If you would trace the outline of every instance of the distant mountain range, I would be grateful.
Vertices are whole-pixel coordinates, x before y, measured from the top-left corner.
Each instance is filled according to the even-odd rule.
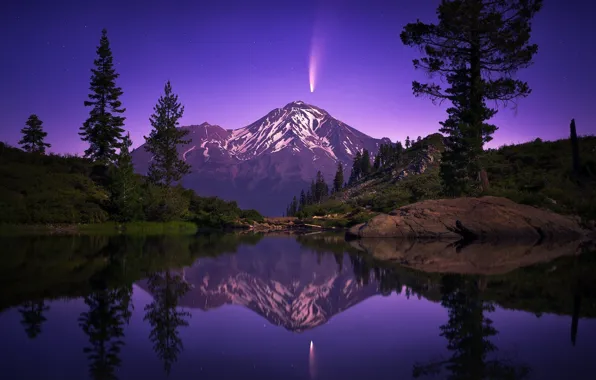
[[[339,160],[346,166],[345,177],[349,176],[352,160],[356,152],[367,149],[374,154],[381,143],[387,143],[390,139],[375,139],[334,118],[326,111],[300,101],[296,101],[274,110],[247,127],[231,130],[207,123],[181,127],[189,130],[190,143],[178,147],[180,156],[192,166],[192,172],[183,179],[183,185],[196,191],[199,195],[216,196],[228,200],[236,200],[241,208],[253,208],[268,216],[281,215],[292,196],[308,186],[318,170],[322,172],[327,182],[331,183]],[[135,169],[140,173],[146,173],[152,157],[141,146],[132,152]]]

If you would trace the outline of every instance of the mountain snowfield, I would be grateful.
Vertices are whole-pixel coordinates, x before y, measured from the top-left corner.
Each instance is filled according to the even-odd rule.
[[[339,160],[346,166],[345,178],[349,176],[352,160],[356,152],[366,149],[375,154],[380,144],[390,140],[373,138],[334,118],[326,111],[300,101],[295,101],[272,111],[257,121],[243,128],[231,130],[207,123],[181,127],[189,130],[189,143],[178,147],[180,156],[192,166],[192,173],[183,178],[183,185],[193,189],[200,195],[215,196],[228,200],[236,200],[241,208],[254,208],[266,215],[281,215],[291,197],[307,186],[320,169],[330,184]],[[138,172],[146,174],[151,158],[142,146],[133,151],[133,161]]]

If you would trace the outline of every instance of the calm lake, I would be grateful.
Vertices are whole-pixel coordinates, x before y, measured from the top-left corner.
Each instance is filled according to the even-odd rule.
[[[114,237],[92,236],[66,237],[0,237],[0,371],[2,379],[376,379],[595,379],[596,369],[596,254],[588,253],[493,276],[479,276],[427,273],[380,261],[356,251],[340,237],[329,235],[263,237],[251,235],[222,235],[204,237]]]

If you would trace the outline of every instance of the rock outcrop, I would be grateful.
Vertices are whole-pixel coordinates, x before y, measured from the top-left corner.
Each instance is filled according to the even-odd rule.
[[[400,208],[390,213],[376,216],[366,223],[354,226],[347,233],[346,238],[402,238],[459,241],[493,241],[506,240],[522,241],[528,244],[534,244],[552,240],[563,241],[572,241],[581,239],[588,233],[579,224],[577,219],[529,206],[519,204],[504,198],[486,196],[479,198],[460,198],[423,201]]]
[[[407,167],[400,171],[393,171],[392,174],[395,178],[394,177],[394,181],[400,181],[407,177],[411,175],[419,175],[424,173],[435,161],[435,156],[438,151],[435,147],[429,146],[428,148],[423,150],[416,158],[409,163]]]

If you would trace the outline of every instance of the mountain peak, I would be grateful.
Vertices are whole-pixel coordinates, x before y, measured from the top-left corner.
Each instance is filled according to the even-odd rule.
[[[243,208],[256,208],[268,215],[276,215],[282,210],[290,194],[295,194],[295,189],[307,186],[319,170],[328,178],[333,178],[339,160],[346,166],[351,165],[355,153],[364,149],[375,152],[382,141],[369,136],[336,119],[324,110],[300,100],[287,103],[283,108],[276,108],[246,127],[230,130],[208,123],[183,127],[189,129],[189,143],[179,147],[179,155],[193,167],[193,172],[184,179],[184,185],[198,190],[201,195],[220,196],[224,199],[236,199]],[[140,151],[135,154],[136,168],[145,174],[152,156]]]

